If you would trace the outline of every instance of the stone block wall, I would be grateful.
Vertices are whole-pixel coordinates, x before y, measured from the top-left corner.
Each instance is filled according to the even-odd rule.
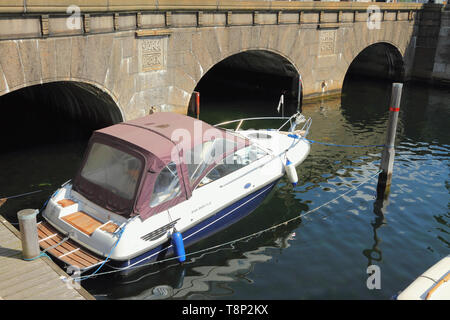
[[[438,36],[437,45],[432,74],[432,80],[436,82],[442,82],[450,85],[450,5],[447,5],[446,10],[442,11],[440,22],[440,30]]]

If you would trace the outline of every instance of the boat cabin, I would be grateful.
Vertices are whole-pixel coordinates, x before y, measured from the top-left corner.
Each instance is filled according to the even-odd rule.
[[[126,217],[138,215],[144,219],[163,211],[191,197],[193,190],[236,170],[263,156],[264,152],[253,145],[246,139],[227,131],[216,128],[200,120],[174,113],[160,112],[138,119],[117,124],[94,132],[90,140],[80,168],[73,182],[73,189],[92,202],[112,212]]]

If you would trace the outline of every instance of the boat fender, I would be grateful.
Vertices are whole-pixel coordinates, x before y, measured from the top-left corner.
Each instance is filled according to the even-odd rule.
[[[183,240],[181,233],[174,229],[174,231],[172,235],[172,244],[174,248],[175,253],[178,258],[179,262],[182,263],[186,260],[185,251]]]
[[[296,186],[298,182],[298,178],[295,166],[294,165],[290,160],[286,158],[285,168],[287,176],[290,182],[294,187]]]

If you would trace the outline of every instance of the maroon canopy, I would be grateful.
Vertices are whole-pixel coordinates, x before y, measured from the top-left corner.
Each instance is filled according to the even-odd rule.
[[[212,166],[231,152],[246,145],[247,141],[194,118],[174,113],[160,112],[134,120],[117,124],[94,132],[91,138],[80,169],[74,180],[73,189],[100,206],[122,215],[134,215],[138,214],[145,219],[191,197],[192,191]],[[177,195],[152,207],[152,195],[157,185],[158,175],[165,170],[173,174],[175,167],[179,180],[176,184]],[[196,149],[202,150],[201,146],[210,141],[218,140],[227,141],[227,147],[221,152],[215,152],[214,161],[202,166],[202,174],[198,174],[196,165],[189,162]]]

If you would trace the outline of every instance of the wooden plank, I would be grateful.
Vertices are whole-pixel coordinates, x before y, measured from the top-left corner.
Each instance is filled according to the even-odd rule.
[[[28,299],[35,299],[30,297],[30,293],[33,294],[39,294],[39,300],[59,300],[68,299],[72,300],[78,297],[76,290],[68,288],[65,283],[60,280],[58,281],[52,281],[52,283],[49,283],[51,286],[44,287],[44,290],[36,291],[41,288],[37,287],[36,290],[32,290],[22,295],[16,295],[10,298]]]
[[[80,299],[80,297],[76,295],[76,291],[72,289],[73,290],[67,290],[67,288],[61,287],[57,287],[55,288],[50,289],[52,290],[41,292],[40,295],[40,299],[43,300],[60,300],[69,299],[71,300]]]
[[[103,223],[98,220],[93,218],[85,213],[81,211],[78,211],[63,217],[62,216],[62,220],[63,220],[70,224],[79,230],[89,235],[90,235],[99,227],[103,224]]]
[[[14,265],[18,263],[17,262],[16,260],[22,260],[22,253],[20,253],[15,256],[4,257],[0,258],[0,274],[6,270],[10,268],[14,268]]]
[[[71,253],[61,258],[64,258],[70,255],[72,259],[76,260],[75,257],[83,260],[79,261],[86,266],[90,266],[97,263],[102,260],[86,253],[82,248],[73,242],[69,240],[50,250],[47,250],[56,257],[61,259],[60,257],[65,254]],[[49,240],[41,242],[41,246],[44,250],[54,245],[58,244],[62,240],[54,239],[56,240],[48,239]],[[80,249],[74,253],[73,251],[77,249]]]
[[[5,229],[10,231],[11,238],[9,239],[2,237],[0,244],[0,296],[4,299],[49,299],[53,300],[58,299],[94,299],[84,288],[69,288],[60,278],[61,276],[70,277],[62,270],[49,258],[40,258],[30,261],[26,261],[22,259],[20,233],[0,215],[0,230],[2,235],[5,235]]]
[[[6,298],[13,299],[12,295],[14,295],[23,291],[29,291],[33,287],[38,285],[41,283],[46,283],[54,279],[54,275],[48,272],[44,272],[41,270],[35,270],[41,272],[37,273],[30,273],[27,275],[32,277],[18,277],[21,281],[12,285],[11,285],[6,288],[2,290],[2,295]]]
[[[61,250],[57,250],[62,252],[58,255],[56,256],[58,257],[62,254],[64,254],[72,251],[76,249],[80,248],[80,246],[71,240],[68,240],[56,248],[57,249],[61,247]],[[63,240],[63,239],[62,235],[58,234],[57,236],[53,237],[41,242],[41,246],[45,249],[49,247],[57,244]],[[83,251],[81,251],[78,255],[89,262],[96,264],[101,259],[96,258],[91,255],[89,255]]]
[[[65,263],[69,265],[72,265],[78,267],[82,269],[86,268],[98,263],[96,260],[96,262],[92,262],[88,261],[82,257],[78,256],[75,255],[76,252],[68,251],[73,253],[60,257],[62,256],[61,252],[54,249],[51,249],[47,251],[47,252]]]
[[[11,271],[16,273],[20,273],[23,270],[28,271],[26,270],[30,270],[26,268],[32,268],[33,261],[26,261],[22,260],[21,255],[20,258],[15,257],[6,262],[2,262],[2,264],[0,270],[0,279],[4,278],[5,280],[10,275],[5,275],[6,273]]]
[[[2,243],[2,245],[6,245],[9,241],[15,241],[19,240],[15,238],[11,238],[11,234],[7,231],[9,230],[4,230],[6,231],[5,233],[0,235],[0,243]]]
[[[66,240],[65,242],[61,242],[65,239],[60,235],[57,235],[57,236],[50,238],[40,242],[41,248],[46,249],[51,246],[59,244],[60,247],[66,249],[67,251],[71,251],[77,248],[76,247],[76,246],[71,243],[68,242],[71,240]],[[38,234],[40,238],[41,236],[41,232],[39,230]]]
[[[48,252],[63,261],[69,264],[82,268],[86,268],[97,264],[104,260],[94,256],[87,252],[77,244],[71,240],[69,240],[50,250]],[[39,236],[42,240],[57,231],[52,228],[47,222],[43,222],[38,225],[39,231]],[[63,239],[62,235],[58,234],[58,235],[41,242],[40,245],[44,250],[61,242]],[[61,256],[68,253],[71,253],[62,257]],[[72,252],[77,249],[79,249],[78,251]]]
[[[54,290],[55,287],[63,286],[65,290],[72,290],[65,286],[62,280],[58,278],[54,278],[45,282],[41,282],[37,283],[33,286],[29,287],[26,291],[19,292],[15,294],[4,298],[15,299],[37,299],[41,300],[48,299],[58,299],[58,294],[54,293],[50,295],[45,295],[46,292]]]
[[[21,245],[16,243],[13,244],[15,245],[10,246],[7,248],[0,248],[0,260],[1,262],[1,257],[7,257],[22,256],[21,247]]]
[[[65,247],[64,245],[65,243],[62,244],[47,251],[51,254],[58,258],[64,254],[71,252],[71,251],[76,248],[67,249],[67,244]],[[88,261],[77,261],[73,260],[69,257],[65,256],[67,257],[65,257],[69,264],[72,264],[83,268],[91,265]],[[50,239],[40,244],[41,246],[44,250],[49,248],[54,245],[56,245],[61,241],[52,240],[54,239]]]
[[[93,263],[97,263],[100,261],[104,261],[102,257],[95,256],[95,255],[88,252],[82,248],[76,243],[71,240],[67,240],[69,241],[63,243],[62,246],[66,249],[70,251],[71,251],[77,248],[81,248],[81,249],[77,254],[81,256],[83,258]],[[49,233],[54,232],[58,232],[51,225],[46,222],[43,222],[41,227],[40,227],[43,231],[48,230],[47,232]],[[55,239],[56,243],[57,243],[63,239],[61,235],[59,235]]]
[[[57,203],[61,205],[64,208],[72,205],[76,203],[76,202],[73,201],[69,199],[64,199],[57,202]]]
[[[4,297],[3,290],[4,290],[10,287],[13,287],[23,282],[27,282],[38,276],[43,272],[41,268],[36,268],[36,263],[32,266],[26,263],[21,265],[22,266],[17,265],[15,269],[11,269],[7,272],[1,275],[2,280],[0,284],[0,289]]]
[[[8,272],[11,272],[12,275],[14,272],[18,273],[29,270],[29,268],[33,268],[35,261],[26,261],[21,259],[15,258],[10,259],[12,263],[7,269],[6,266],[9,264],[5,263],[5,267],[4,268],[3,264],[1,269],[0,278],[7,279],[9,275]],[[1,282],[0,285],[1,287]]]
[[[114,233],[118,228],[119,226],[116,224],[110,221],[111,222],[109,222],[102,227],[100,229],[104,231],[111,232],[109,233]]]

